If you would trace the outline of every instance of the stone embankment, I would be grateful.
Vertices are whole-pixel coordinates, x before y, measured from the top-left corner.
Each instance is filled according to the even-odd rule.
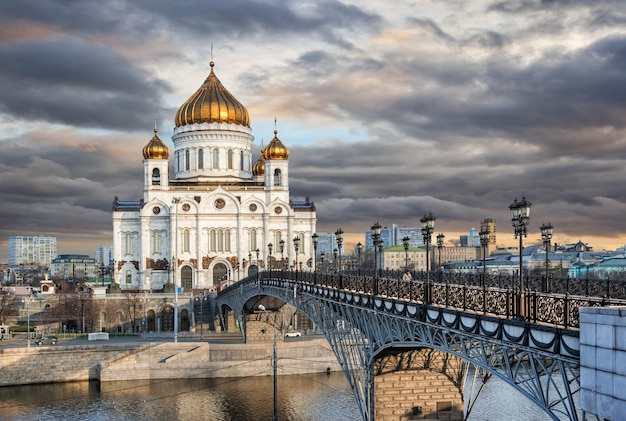
[[[108,381],[189,378],[235,377],[272,375],[273,343],[239,344],[216,344],[204,342],[116,343],[68,346],[54,346],[23,348],[8,348],[0,350],[0,386],[92,380]],[[279,375],[334,371],[340,371],[340,367],[327,342],[321,338],[308,341],[281,343],[277,351]]]

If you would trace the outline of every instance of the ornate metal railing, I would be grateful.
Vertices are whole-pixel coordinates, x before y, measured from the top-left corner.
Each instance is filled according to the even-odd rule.
[[[524,276],[525,320],[532,323],[546,324],[551,326],[577,329],[579,325],[579,307],[588,307],[626,304],[626,281],[615,279],[594,279],[550,278],[547,283],[545,278]],[[516,296],[519,292],[519,277],[469,273],[431,272],[430,279],[432,300],[431,305],[511,319],[517,318],[514,309]],[[426,272],[413,272],[411,281],[402,280],[403,273],[398,271],[379,271],[378,276],[363,271],[338,273],[303,272],[283,270],[272,270],[259,273],[259,277],[265,278],[269,277],[292,280],[365,294],[375,294],[402,300],[426,303],[425,299]]]

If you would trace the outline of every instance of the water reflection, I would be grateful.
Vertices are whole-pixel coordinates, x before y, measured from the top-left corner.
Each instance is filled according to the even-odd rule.
[[[176,420],[270,420],[273,415],[273,378],[269,377],[205,379],[123,382],[106,383],[100,388],[96,382],[85,382],[0,388],[0,412],[5,420],[43,420],[54,419],[77,420],[151,420],[171,419]],[[357,407],[342,373],[295,376],[282,376],[278,378],[278,416],[281,420],[360,420]]]

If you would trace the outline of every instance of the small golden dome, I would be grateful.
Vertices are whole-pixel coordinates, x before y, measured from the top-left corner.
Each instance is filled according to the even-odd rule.
[[[262,156],[265,160],[287,160],[289,156],[289,152],[285,145],[278,139],[277,134],[277,130],[274,130],[274,137],[263,151]]]
[[[154,135],[152,139],[144,146],[143,151],[143,155],[145,159],[168,159],[169,155],[169,150],[165,144],[161,140],[158,136],[156,126],[154,130]]]
[[[175,121],[176,127],[201,123],[224,123],[235,124],[250,127],[250,119],[247,109],[226,89],[213,72],[214,62],[210,61],[211,70],[209,75],[202,85],[179,109],[176,114]]]
[[[257,161],[254,165],[252,170],[252,174],[255,176],[264,176],[265,172],[265,160],[263,157],[263,152]]]

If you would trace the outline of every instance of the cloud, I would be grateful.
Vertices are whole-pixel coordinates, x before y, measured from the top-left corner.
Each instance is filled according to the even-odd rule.
[[[386,225],[417,226],[422,214],[432,211],[448,240],[477,226],[482,218],[496,218],[500,243],[512,242],[508,204],[524,195],[533,202],[530,242],[537,238],[538,227],[549,220],[555,227],[555,241],[600,239],[596,247],[619,244],[626,233],[621,223],[626,197],[619,181],[626,178],[626,72],[626,15],[621,2],[551,1],[422,2],[418,8],[411,1],[381,2],[235,0],[221,3],[200,1],[68,2],[26,0],[0,6],[0,143],[3,152],[0,156],[0,242],[16,233],[56,233],[66,241],[111,243],[111,202],[116,194],[123,200],[138,200],[143,189],[141,149],[150,138],[156,114],[161,137],[169,146],[174,112],[206,78],[213,42],[218,78],[249,109],[255,130],[254,157],[258,156],[261,138],[270,139],[274,116],[278,117],[280,137],[291,151],[289,175],[292,198],[308,197],[316,203],[319,232],[343,227],[345,232],[363,232],[377,220]]]

